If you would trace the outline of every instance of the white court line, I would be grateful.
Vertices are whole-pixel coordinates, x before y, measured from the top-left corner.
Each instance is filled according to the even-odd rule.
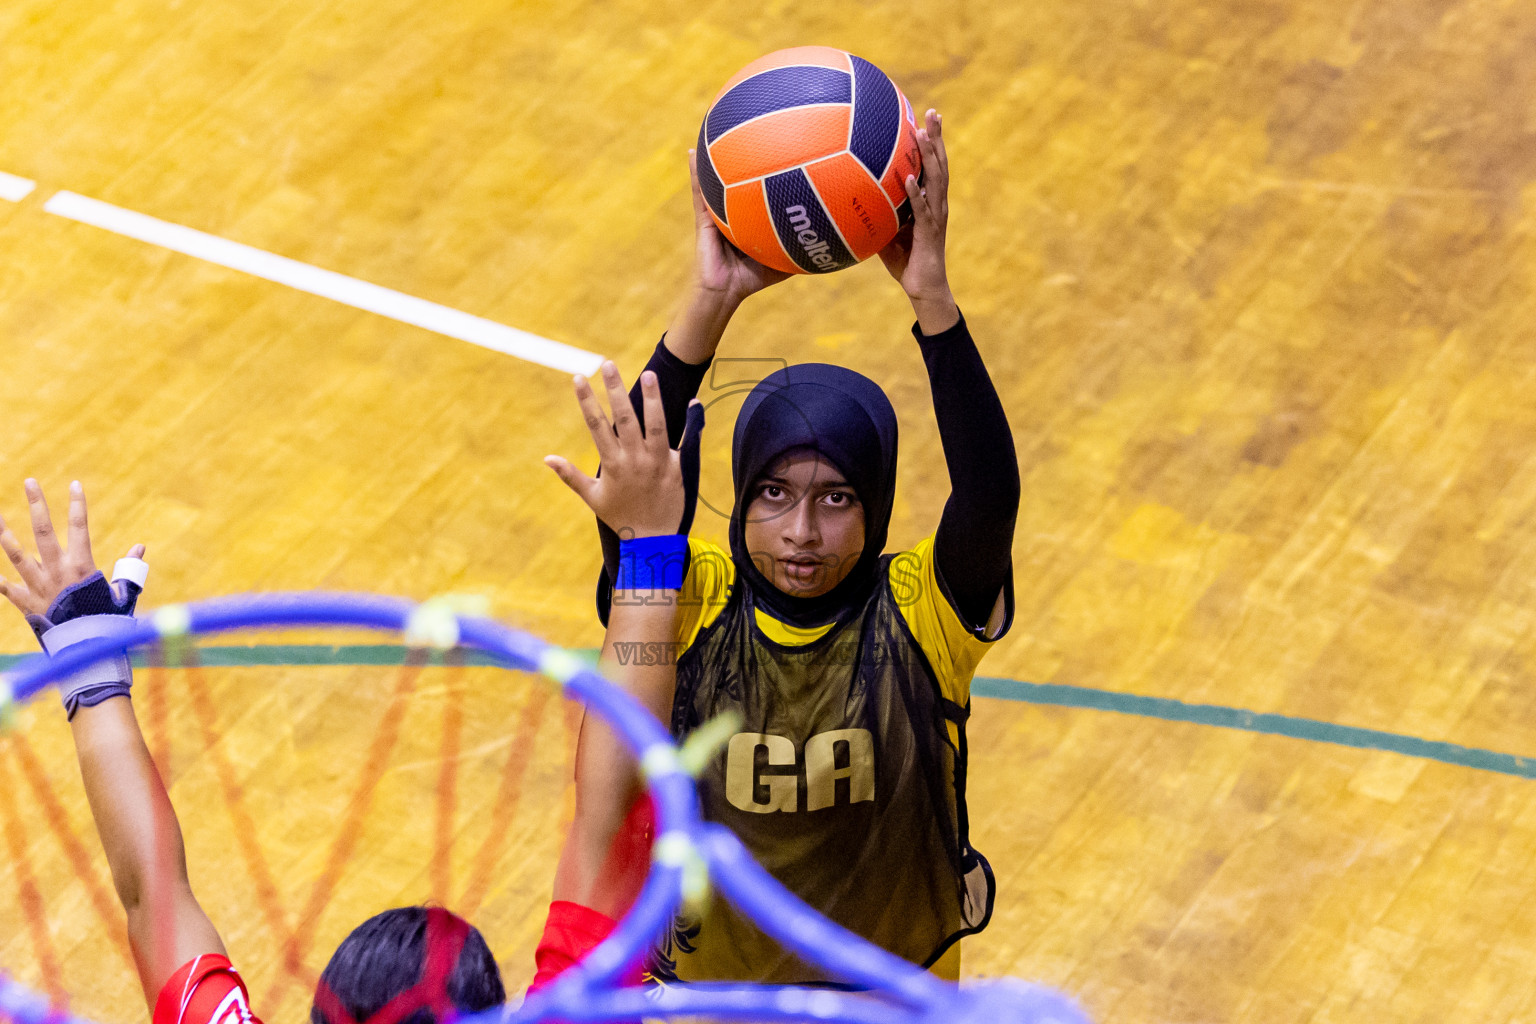
[[[34,181],[0,171],[0,198],[10,202],[19,202],[27,197],[35,189],[36,185]]]
[[[601,356],[471,314],[229,240],[63,190],[52,196],[43,206],[47,212],[194,257],[302,291],[568,373],[596,374],[602,360]]]

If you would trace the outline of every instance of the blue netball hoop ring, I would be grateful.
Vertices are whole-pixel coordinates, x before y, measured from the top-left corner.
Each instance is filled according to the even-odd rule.
[[[769,875],[726,828],[702,822],[695,786],[677,746],[661,724],[626,693],[569,652],[487,618],[459,615],[443,604],[366,595],[313,592],[239,596],[165,607],[137,620],[133,632],[75,645],[51,659],[39,654],[0,676],[0,714],[91,663],[146,645],[247,628],[350,627],[402,633],[419,646],[476,648],[504,668],[543,674],[608,720],[638,759],[658,816],[652,867],[634,907],[601,945],[547,988],[529,996],[519,1008],[503,1007],[460,1019],[467,1024],[528,1024],[548,1020],[595,1022],[698,1016],[721,1021],[822,1021],[852,1024],[1087,1024],[1087,1018],[1061,993],[1011,978],[958,987],[871,944],[815,912]],[[621,987],[617,982],[627,965],[637,962],[668,927],[684,899],[700,900],[711,886],[790,951],[827,969],[856,990],[743,984],[674,984],[649,988]],[[0,1017],[18,1024],[91,1024],[59,1012],[47,1000],[0,972]]]

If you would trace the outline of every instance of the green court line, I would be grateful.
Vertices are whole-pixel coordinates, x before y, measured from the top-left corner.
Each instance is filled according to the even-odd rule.
[[[1254,712],[1228,706],[1194,703],[1063,684],[1042,684],[997,677],[976,677],[971,692],[976,696],[1035,704],[1093,710],[1287,737],[1369,750],[1379,750],[1453,765],[1536,780],[1536,759],[1383,731],[1279,714]],[[404,664],[409,648],[402,645],[379,644],[375,645],[265,645],[200,647],[197,652],[202,665],[221,667],[298,666],[387,666]],[[461,651],[455,656],[458,664],[482,666],[494,663],[481,651]],[[0,669],[8,668],[29,655],[0,655]],[[429,664],[443,664],[442,652],[431,652]],[[144,665],[142,652],[135,652],[135,665]],[[595,658],[595,650],[579,652]]]
[[[1038,704],[1097,710],[1281,736],[1371,750],[1379,750],[1524,778],[1536,778],[1536,759],[1378,730],[1278,714],[1254,712],[1226,706],[1188,703],[1174,699],[1152,697],[1060,684],[1039,684],[1003,678],[977,677],[972,682],[973,695]]]

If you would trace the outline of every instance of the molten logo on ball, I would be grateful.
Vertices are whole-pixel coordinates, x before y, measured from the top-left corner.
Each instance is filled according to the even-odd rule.
[[[831,254],[829,245],[821,239],[811,227],[811,220],[803,204],[786,207],[785,214],[790,220],[791,227],[796,233],[796,237],[803,247],[805,255],[820,267],[832,268],[836,262]]]

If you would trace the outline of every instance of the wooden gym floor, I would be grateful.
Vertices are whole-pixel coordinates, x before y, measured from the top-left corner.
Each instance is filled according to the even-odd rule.
[[[657,339],[687,278],[691,249],[684,151],[717,84],[759,53],[805,41],[843,46],[880,63],[919,105],[944,111],[954,170],[951,278],[1010,411],[1026,486],[1015,549],[1018,620],[982,669],[991,678],[1104,690],[1125,713],[978,697],[971,730],[973,838],[995,863],[1001,891],[992,928],[965,944],[966,975],[1013,973],[1067,988],[1102,1022],[1517,1021],[1536,1015],[1536,783],[1511,755],[1536,754],[1536,390],[1530,184],[1536,173],[1536,4],[1525,0],[1092,0],[1084,4],[423,3],[418,0],[72,4],[12,0],[0,8],[0,169],[39,183],[20,203],[0,202],[0,513],[21,514],[20,479],[86,483],[103,561],[141,540],[150,548],[149,605],[255,589],[345,588],[405,594],[484,593],[498,616],[577,647],[599,640],[590,603],[596,552],[590,520],[537,460],[550,450],[591,456],[563,374],[64,219],[42,204],[67,189],[613,356],[632,375]],[[283,969],[286,929],[308,929],[301,960],[315,971],[351,925],[385,906],[436,897],[471,913],[501,957],[510,988],[525,984],[567,808],[573,712],[528,682],[478,669],[250,665],[141,675],[137,694],[188,832],[193,880],[269,1021],[300,1019],[308,999]],[[106,1023],[144,1019],[57,705],[43,699],[0,746],[0,965]],[[909,546],[934,528],[948,486],[900,291],[874,265],[781,287],[747,304],[721,350],[728,358],[845,361],[886,386],[902,415],[903,472],[891,543]],[[707,435],[705,497],[725,501],[731,401],[720,402]],[[1387,751],[1361,729],[1473,748],[1476,767]],[[1137,695],[1289,716],[1220,729]],[[19,616],[0,618],[0,651],[30,648]],[[451,776],[439,767],[444,728],[454,740]],[[439,818],[445,777],[457,815]]]

